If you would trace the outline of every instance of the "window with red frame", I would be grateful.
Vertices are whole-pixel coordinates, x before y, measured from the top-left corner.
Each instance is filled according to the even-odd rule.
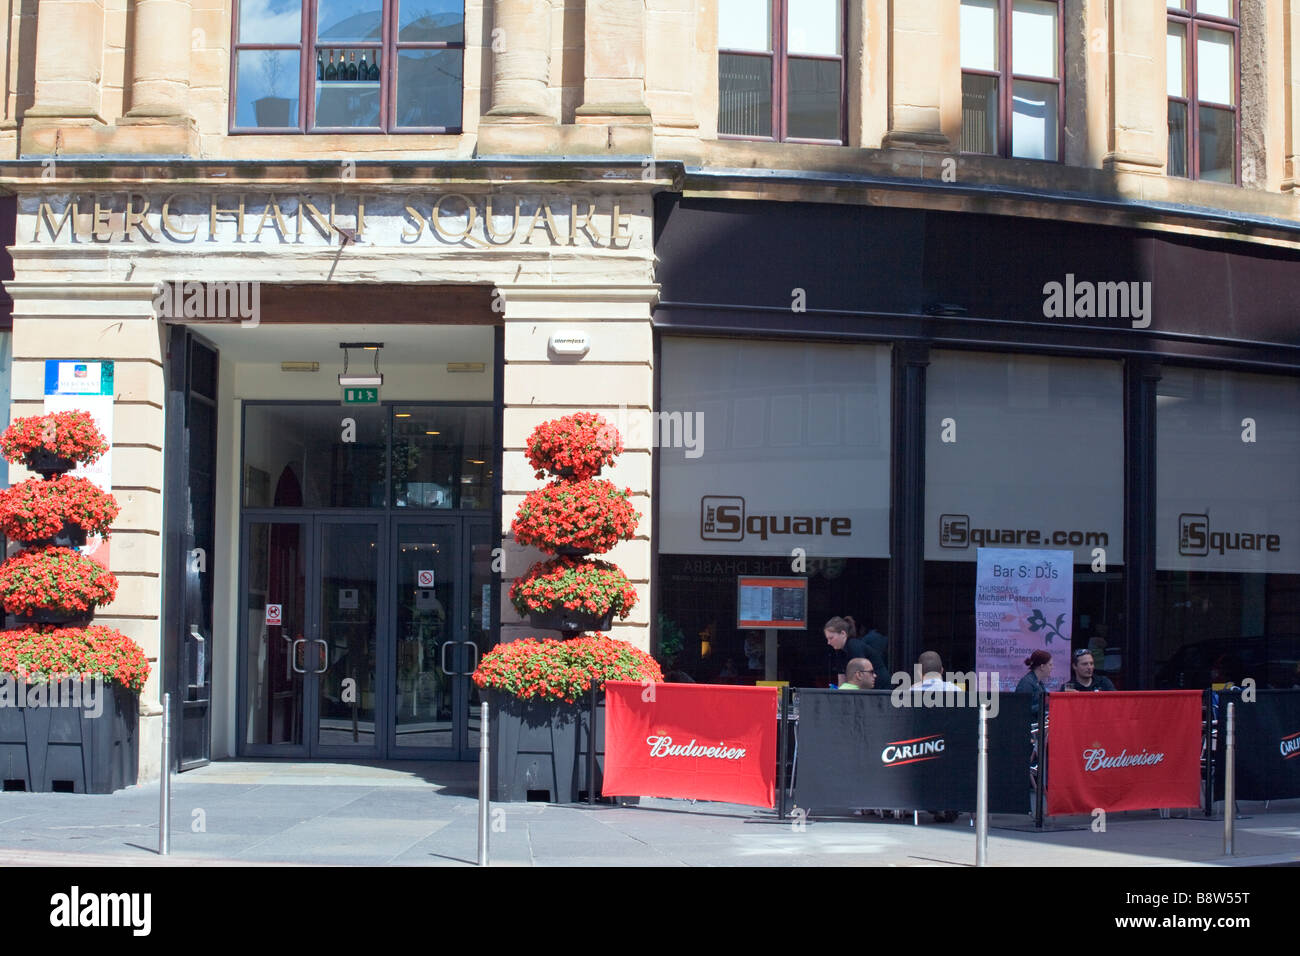
[[[231,132],[402,132],[455,133],[461,131],[464,39],[464,0],[235,0],[230,119]]]
[[[1168,2],[1167,67],[1168,112],[1168,175],[1230,183],[1238,182],[1239,156],[1239,51],[1240,25],[1236,0],[1185,0],[1181,3]]]
[[[719,136],[793,142],[844,143],[844,0],[718,0],[719,96]]]
[[[962,88],[962,119],[961,148],[965,152],[1060,162],[1065,99],[1060,71],[1064,53],[1060,0],[962,0],[960,9]]]

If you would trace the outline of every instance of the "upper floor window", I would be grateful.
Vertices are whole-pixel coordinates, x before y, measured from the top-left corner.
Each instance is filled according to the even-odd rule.
[[[1239,165],[1239,39],[1238,0],[1184,0],[1168,3],[1167,68],[1168,114],[1168,175],[1236,184]]]
[[[230,130],[235,131],[314,132],[343,131],[459,133],[462,123],[464,0],[235,0]]]
[[[844,143],[844,0],[720,0],[718,31],[719,63],[719,135],[724,136],[836,144]]]
[[[962,131],[961,148],[966,152],[1055,161],[1061,160],[1064,95],[1061,73],[1064,45],[1059,0],[961,0]]]

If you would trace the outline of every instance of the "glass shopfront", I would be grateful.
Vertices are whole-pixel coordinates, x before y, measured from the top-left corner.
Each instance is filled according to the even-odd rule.
[[[1098,669],[1122,689],[1127,679],[1124,649],[1124,407],[1121,363],[1070,358],[935,350],[927,370],[926,420],[924,641],[953,671],[975,669],[977,549],[981,548],[1036,548],[1074,552],[1073,619],[1052,680],[1068,680],[1068,647],[1091,647]]]
[[[1300,381],[1292,378],[1165,366],[1157,387],[1157,526],[1155,634],[1156,686],[1161,688],[1206,687],[1253,678],[1259,687],[1300,687]]]
[[[806,686],[823,684],[835,671],[821,625],[833,615],[851,615],[865,628],[885,630],[889,566],[890,356],[885,346],[664,338],[661,352],[657,557],[658,607],[653,649],[668,672],[700,681],[740,684],[775,678]],[[807,577],[807,628],[773,630],[738,627],[738,581],[741,576]],[[672,440],[675,433],[696,438],[693,445]]]
[[[241,580],[241,747],[245,755],[464,758],[477,744],[477,689],[468,678],[482,653],[494,644],[497,585],[491,572],[494,423],[491,406],[418,404],[351,407],[321,404],[248,403],[244,414]]]

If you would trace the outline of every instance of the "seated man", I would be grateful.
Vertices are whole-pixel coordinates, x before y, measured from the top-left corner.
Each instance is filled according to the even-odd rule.
[[[1064,684],[1063,691],[1116,691],[1113,684],[1105,675],[1095,675],[1095,662],[1092,652],[1086,648],[1075,649],[1071,664],[1073,675],[1072,679]]]
[[[853,658],[846,666],[846,681],[839,685],[839,689],[858,690],[869,690],[874,688],[876,679],[876,672],[870,661],[864,658]]]
[[[917,665],[922,675],[922,680],[912,686],[913,692],[922,692],[929,691],[965,694],[964,689],[943,679],[943,665],[940,655],[933,651],[924,651],[918,658]]]

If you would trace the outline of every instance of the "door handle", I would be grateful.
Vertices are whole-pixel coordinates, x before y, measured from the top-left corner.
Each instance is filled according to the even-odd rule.
[[[325,673],[329,667],[329,646],[326,640],[318,638],[313,640],[313,644],[320,644],[323,649],[323,653],[319,659],[325,662],[314,672],[317,674]]]
[[[447,664],[446,657],[448,649],[455,646],[454,642],[448,641],[442,645],[440,652],[440,663],[442,671],[449,676],[455,676],[455,672],[449,669]]]
[[[467,645],[473,651],[472,662],[468,671],[464,672],[464,676],[472,676],[478,665],[481,651],[477,643],[472,641],[464,641],[463,643]]]
[[[300,637],[292,641],[290,652],[290,659],[291,665],[294,671],[301,674],[305,674],[306,670],[298,666],[297,659],[298,644],[305,644],[307,638]]]

